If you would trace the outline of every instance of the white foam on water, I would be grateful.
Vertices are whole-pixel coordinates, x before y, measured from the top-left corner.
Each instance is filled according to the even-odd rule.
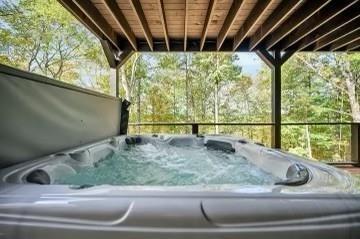
[[[93,166],[81,168],[76,174],[65,177],[60,177],[55,180],[56,184],[82,185],[86,184],[95,185],[101,185],[106,184],[111,185],[134,186],[170,186],[203,185],[237,185],[241,186],[256,185],[272,185],[279,179],[248,162],[248,160],[237,153],[227,153],[220,151],[209,150],[205,147],[196,146],[182,147],[173,146],[166,144],[149,144],[130,146],[124,150],[118,151],[102,160]]]

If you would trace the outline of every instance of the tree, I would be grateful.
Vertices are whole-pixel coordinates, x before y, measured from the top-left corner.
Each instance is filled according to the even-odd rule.
[[[121,84],[120,95],[133,103],[130,112],[130,122],[271,122],[271,80],[269,68],[263,63],[257,75],[245,75],[239,61],[243,53],[202,53],[166,53],[160,54],[150,53],[144,54],[136,53],[120,70]],[[3,0],[0,6],[0,62],[19,68],[107,93],[110,93],[109,76],[109,68],[99,43],[84,27],[54,0]],[[360,66],[360,55],[355,53],[297,53],[282,67],[282,122],[314,122],[349,121],[360,122],[359,84]],[[319,159],[345,160],[350,154],[349,147],[350,127],[341,125],[331,126],[305,126],[282,126],[282,136],[284,148],[298,154]],[[246,127],[228,126],[224,127],[200,126],[200,132],[207,133],[234,134],[270,144],[270,127]],[[137,128],[137,133],[162,132],[181,133],[190,132],[188,127],[177,127],[157,126]]]
[[[359,113],[359,83],[358,79],[359,75],[359,59],[358,54],[346,53],[300,53],[295,55],[283,66],[283,110],[282,108],[284,121],[321,122],[354,121],[358,121]],[[283,138],[288,138],[284,143],[285,148],[308,157],[342,160],[349,157],[349,147],[350,127],[339,125],[337,126],[311,126],[284,128],[283,133]]]
[[[5,48],[9,48],[9,54],[3,55],[0,59],[1,62],[12,66],[32,72],[39,73],[50,77],[56,79],[79,84],[83,83],[81,80],[86,81],[85,86],[89,84],[99,89],[103,82],[97,83],[96,79],[102,81],[106,78],[108,81],[108,74],[101,69],[109,67],[103,63],[106,62],[99,43],[89,31],[83,26],[55,0],[20,0],[16,2],[5,0],[0,6],[0,40]],[[93,65],[89,69],[98,69],[98,72],[93,71],[94,77],[79,80],[81,77],[84,61],[88,65]]]

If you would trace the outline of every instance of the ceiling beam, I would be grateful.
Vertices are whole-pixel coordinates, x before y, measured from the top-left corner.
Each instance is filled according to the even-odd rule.
[[[141,4],[139,0],[129,0],[130,4],[135,14],[135,15],[139,22],[143,32],[146,40],[151,50],[152,52],[153,50],[153,40],[151,32],[149,26],[142,8]]]
[[[304,4],[288,19],[278,28],[270,35],[268,41],[267,39],[264,45],[266,49],[270,49],[272,47],[302,24],[308,19],[321,9],[331,2],[331,0],[317,0],[315,1],[312,0],[308,1]]]
[[[242,0],[234,0],[232,4],[230,9],[226,17],[222,27],[220,31],[219,32],[217,39],[217,50],[220,50],[221,47],[233,24],[237,16],[240,11],[242,5],[244,1]]]
[[[189,6],[188,1],[190,0],[185,0],[185,15],[184,30],[184,51],[188,50],[187,49],[187,39],[188,23],[188,8]]]
[[[357,30],[350,34],[349,34],[333,43],[332,44],[330,48],[331,51],[335,51],[340,49],[360,39],[360,30]]]
[[[270,54],[267,50],[263,49],[259,49],[261,50],[256,51],[256,53],[260,58],[260,59],[264,61],[265,64],[267,65],[271,68],[273,68],[275,66],[276,62],[274,56]]]
[[[311,17],[303,24],[293,32],[280,44],[282,50],[288,48],[299,41],[306,36],[320,27],[324,24],[332,19],[338,15],[358,2],[358,0],[344,0],[340,1],[333,1]]]
[[[167,50],[170,51],[170,46],[168,33],[166,19],[165,13],[163,0],[158,0],[158,6],[160,14],[160,18],[162,23],[162,28],[163,28],[165,43],[166,41]]]
[[[72,0],[58,0],[59,3],[67,10],[80,22],[92,32],[96,37],[100,39],[104,39],[105,38],[104,35],[92,21],[84,14],[80,8],[78,8],[76,4],[74,4]]]
[[[287,0],[280,3],[280,4],[267,19],[259,28],[253,35],[250,39],[250,43],[249,50],[253,51],[255,47],[260,44],[261,41],[273,31],[299,6],[303,3],[303,0],[296,1],[292,0],[292,1]]]
[[[304,49],[310,46],[321,39],[327,36],[349,23],[359,18],[360,16],[360,9],[358,6],[355,10],[355,12],[353,8],[345,10],[342,14],[338,15],[334,18],[323,25],[314,32],[310,34],[303,39],[301,41],[294,45],[294,48],[298,50],[299,51]]]
[[[350,23],[330,34],[325,37],[324,37],[317,42],[316,43],[313,50],[315,51],[319,50],[344,37],[354,32],[355,31],[360,29],[360,19],[359,19],[355,21],[351,23]]]
[[[360,39],[357,40],[351,43],[346,47],[346,51],[351,51],[355,50],[360,47]]]
[[[201,37],[200,44],[200,52],[203,49],[207,34],[209,25],[214,12],[217,0],[210,0],[206,15],[205,21]]]
[[[280,51],[275,51],[270,54],[270,52],[263,48],[258,50],[257,49],[256,53],[264,62],[267,65],[272,69],[278,65],[280,66],[284,64],[290,58],[292,57],[295,52],[296,51],[287,51],[282,55],[281,56]]]
[[[121,10],[116,2],[117,1],[109,0],[103,0],[104,4],[104,5],[117,24],[131,45],[134,49],[135,50],[137,50],[136,38],[129,25],[124,15],[123,15]]]
[[[182,38],[180,39],[170,39],[171,45],[170,52],[184,52],[184,39]],[[194,39],[188,38],[187,43],[187,52],[200,52],[200,39]],[[202,51],[209,52],[213,52],[217,51],[216,46],[216,39],[207,39],[204,44]],[[167,47],[163,38],[158,40],[154,40],[154,52],[168,52]],[[151,52],[151,51],[146,41],[142,39],[138,41],[138,51],[145,52]],[[233,52],[232,47],[232,40],[226,39],[221,50],[223,52]],[[239,45],[241,46],[236,49],[236,52],[248,52],[248,45],[246,44],[247,40],[245,40],[243,44]]]
[[[236,49],[243,41],[247,36],[249,33],[259,20],[263,14],[268,8],[272,2],[272,0],[260,0],[262,1],[258,1],[241,27],[234,37],[233,50],[237,50]]]
[[[88,2],[89,1],[77,0],[73,0],[73,1],[80,10],[85,14],[88,19],[90,19],[93,24],[100,30],[113,45],[119,49],[120,49],[119,45],[118,44],[118,37],[111,27],[102,16],[98,10],[93,4]]]

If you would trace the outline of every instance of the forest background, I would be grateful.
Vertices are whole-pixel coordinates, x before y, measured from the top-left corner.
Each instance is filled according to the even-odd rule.
[[[258,66],[255,73],[249,74],[248,65],[242,64],[243,60],[257,57],[255,53],[218,53],[164,53],[160,54],[148,53],[144,54],[136,53],[120,70],[121,84],[120,95],[133,103],[130,109],[130,123],[140,122],[232,122],[271,123],[271,71],[264,63]],[[73,17],[55,0],[20,0],[16,1],[0,0],[0,63],[105,93],[110,94],[111,90],[110,83],[111,73],[98,40]],[[282,77],[282,122],[360,122],[359,94],[360,90],[360,53],[297,53],[283,66]],[[333,161],[350,161],[350,125],[294,125],[282,127],[282,147],[286,150],[304,156],[320,160]],[[216,133],[240,136],[270,145],[270,126],[200,126],[200,133]],[[132,126],[129,133],[190,133],[190,126]]]

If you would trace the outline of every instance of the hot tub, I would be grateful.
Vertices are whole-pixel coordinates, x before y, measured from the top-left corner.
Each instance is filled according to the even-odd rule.
[[[360,196],[351,177],[347,174],[330,166],[305,159],[239,138],[220,136],[196,136],[152,135],[150,136],[121,136],[47,156],[42,158],[8,168],[0,171],[0,238],[190,238],[360,238]]]

